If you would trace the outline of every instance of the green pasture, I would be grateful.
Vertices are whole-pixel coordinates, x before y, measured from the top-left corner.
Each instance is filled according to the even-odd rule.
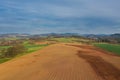
[[[97,48],[98,47],[103,49],[114,53],[120,55],[120,45],[114,44],[102,43],[96,43],[94,44]]]
[[[28,41],[24,41],[26,42],[22,44],[26,47],[27,50],[26,53],[23,53],[16,56],[17,57],[27,54],[31,53],[38,50],[43,48],[49,45],[47,44],[42,44],[38,45],[34,44],[29,44],[29,42]],[[10,58],[0,58],[0,63],[1,63],[5,62],[14,58],[14,57]],[[11,46],[0,46],[0,55],[2,55],[1,51],[2,49],[6,49],[10,47]]]

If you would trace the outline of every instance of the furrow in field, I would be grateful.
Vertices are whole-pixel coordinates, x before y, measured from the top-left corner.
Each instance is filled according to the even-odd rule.
[[[80,52],[78,54],[79,57],[85,59],[91,66],[98,76],[99,76],[104,80],[120,80],[120,70],[115,67],[111,64],[107,62],[100,57],[99,56],[95,56],[84,54]]]

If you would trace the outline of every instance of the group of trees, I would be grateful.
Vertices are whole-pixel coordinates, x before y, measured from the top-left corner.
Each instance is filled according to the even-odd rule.
[[[107,38],[100,38],[95,41],[100,42],[104,42],[116,44],[120,44],[120,39]]]
[[[8,46],[18,44],[20,44],[24,42],[21,40],[6,40],[8,41],[4,40],[1,40],[0,42],[0,46]]]
[[[6,49],[1,50],[2,55],[0,56],[4,58],[5,57],[14,57],[19,54],[26,52],[27,50],[23,45],[19,44],[15,45],[14,45]]]

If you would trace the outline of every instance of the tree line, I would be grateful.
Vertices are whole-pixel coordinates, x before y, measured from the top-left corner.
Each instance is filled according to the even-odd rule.
[[[19,54],[25,53],[27,51],[27,47],[26,49],[25,46],[21,44],[18,44],[14,45],[6,49],[2,49],[1,51],[2,55],[0,57],[2,58],[4,58],[9,57],[7,58],[11,57],[14,57]]]

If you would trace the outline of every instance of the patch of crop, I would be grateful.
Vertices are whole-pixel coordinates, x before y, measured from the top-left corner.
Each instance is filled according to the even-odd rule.
[[[107,44],[103,43],[105,44],[101,44],[97,43],[99,44],[94,44],[95,46],[103,49],[117,54],[120,55],[120,45],[111,44]]]

